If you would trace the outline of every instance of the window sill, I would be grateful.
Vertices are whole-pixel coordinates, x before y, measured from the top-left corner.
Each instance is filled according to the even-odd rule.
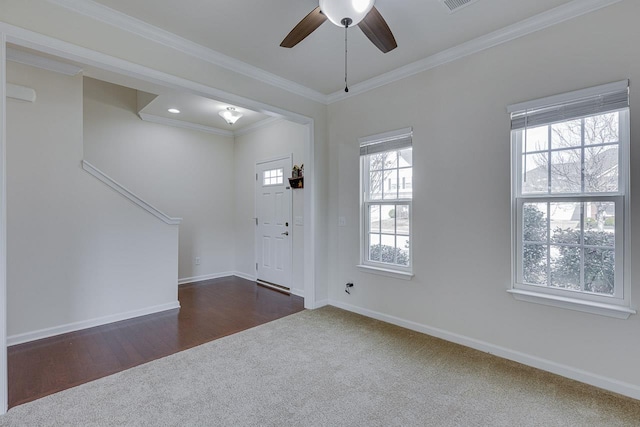
[[[572,298],[558,296],[535,292],[519,290],[520,289],[511,289],[506,292],[510,292],[516,300],[546,305],[610,317],[621,319],[627,319],[632,314],[636,314],[636,311],[628,307],[611,304],[600,303]]]
[[[415,276],[411,273],[407,272],[403,272],[395,270],[387,269],[365,265],[357,265],[357,268],[362,272],[372,274],[380,275],[409,281]]]

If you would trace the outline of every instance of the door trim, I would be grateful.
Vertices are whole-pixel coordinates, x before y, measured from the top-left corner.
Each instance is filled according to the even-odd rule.
[[[0,31],[0,413],[3,414],[7,412],[8,408],[8,380],[7,357],[7,257],[6,234],[7,228],[6,205],[6,85],[6,34]]]

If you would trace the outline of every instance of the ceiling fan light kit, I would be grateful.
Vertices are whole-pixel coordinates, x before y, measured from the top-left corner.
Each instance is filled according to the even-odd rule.
[[[374,6],[374,0],[319,0],[319,6],[323,14],[333,23],[338,26],[343,27],[345,26],[346,19],[350,19],[352,21],[346,26],[355,25],[361,22]]]
[[[347,29],[355,24],[360,28],[368,39],[382,52],[386,53],[396,48],[397,43],[387,23],[374,5],[376,0],[319,0],[319,5],[296,25],[280,44],[281,47],[290,48],[294,47],[308,36],[328,19],[336,25],[345,29],[345,92],[348,92],[347,71]]]
[[[375,0],[319,0],[319,5],[296,25],[280,44],[281,47],[292,48],[306,38],[328,19],[339,27],[347,27],[357,25],[369,40],[385,54],[397,47],[396,41],[387,23],[375,6]]]

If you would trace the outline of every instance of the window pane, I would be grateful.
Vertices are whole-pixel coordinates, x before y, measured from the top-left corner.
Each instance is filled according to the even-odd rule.
[[[615,265],[614,258],[614,250],[607,250],[591,248],[585,248],[585,291],[609,295],[613,295],[614,291]]]
[[[582,145],[582,119],[578,119],[551,125],[551,148],[554,149],[577,147]]]
[[[585,166],[584,175],[586,192],[614,192],[618,190],[618,145],[610,146],[589,147],[585,149]]]
[[[382,192],[383,176],[382,172],[371,172],[369,175],[369,194],[368,200],[382,200]]]
[[[581,249],[578,247],[552,245],[550,249],[551,261],[551,286],[556,287],[573,290],[582,290],[580,285],[581,255]]]
[[[380,234],[369,234],[369,260],[374,261],[380,261]]]
[[[396,205],[395,213],[396,219],[396,229],[397,229],[396,233],[399,235],[408,236],[410,233],[410,226],[409,209],[408,205]]]
[[[523,172],[522,181],[522,194],[543,193],[548,193],[548,153],[536,153],[538,154],[523,155],[522,160],[523,161],[522,168]]]
[[[381,232],[389,234],[395,234],[396,230],[395,226],[395,222],[396,210],[394,205],[382,205],[380,209],[380,214],[381,222],[380,220],[381,228]]]
[[[523,144],[523,151],[526,153],[548,150],[548,134],[549,126],[541,126],[539,127],[531,128],[527,128],[524,135]]]
[[[407,266],[409,265],[409,241],[411,239],[407,236],[398,236],[396,239],[396,262],[398,265]]]
[[[380,233],[380,205],[371,205],[369,208],[369,231],[371,232]]]
[[[615,202],[590,202],[585,204],[584,233],[584,244],[591,246],[601,246],[614,248],[615,244]]]
[[[413,166],[412,159],[412,148],[408,148],[408,149],[401,150],[398,152],[399,156],[398,161],[398,167],[411,167]]]
[[[381,237],[381,262],[388,263],[396,263],[396,255],[395,240],[395,236],[391,235],[384,235],[384,233]]]
[[[543,245],[525,244],[523,247],[523,278],[525,283],[541,285],[547,285],[547,246]]]
[[[385,157],[383,167],[384,165],[384,169],[394,169],[398,167],[398,152],[396,151],[391,151],[393,152],[389,152],[383,153]]]
[[[574,150],[564,150],[551,153],[551,193],[577,193],[581,192],[582,188],[581,182],[582,178],[581,167],[581,154],[582,150],[578,149]]]
[[[399,170],[399,185],[398,194],[399,198],[403,198],[408,199],[412,198],[412,168],[404,168]]]
[[[369,159],[369,170],[372,171],[378,171],[382,170],[387,156],[387,153],[379,153],[375,154],[368,155]]]
[[[392,170],[385,170],[384,173],[383,196],[383,199],[388,200],[394,200],[398,198],[398,172],[397,168]]]
[[[619,112],[604,114],[585,118],[584,130],[585,136],[585,144],[598,144],[615,143],[619,141]]]
[[[552,235],[551,241],[555,243],[576,244],[581,244],[581,211],[582,203],[550,203],[550,228]]]
[[[276,169],[263,171],[263,186],[275,185],[279,185],[284,182],[283,173],[283,168],[278,168],[280,169]]]
[[[540,242],[547,243],[547,203],[525,203],[523,206],[523,240],[526,242]]]

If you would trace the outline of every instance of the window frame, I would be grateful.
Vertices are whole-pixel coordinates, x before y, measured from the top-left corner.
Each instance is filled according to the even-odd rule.
[[[411,198],[379,199],[369,199],[370,169],[369,154],[360,154],[360,263],[358,267],[360,271],[408,280],[413,277],[413,180],[411,184]],[[375,205],[386,206],[407,206],[409,218],[409,246],[408,250],[409,256],[408,266],[371,260],[369,258],[370,232],[369,228],[370,220],[370,207]],[[360,139],[361,151],[363,146],[367,145],[391,143],[390,148],[377,152],[398,152],[409,148],[413,149],[412,140],[410,145],[401,148],[393,147],[393,141],[408,137],[412,139],[412,128],[408,128],[390,132]],[[399,162],[393,170],[398,172],[404,168],[400,167]],[[397,241],[397,224],[393,235]],[[391,235],[380,230],[380,235],[386,234]],[[413,162],[412,162],[411,173],[413,178]],[[405,236],[403,233],[400,237]]]
[[[511,131],[511,192],[512,276],[510,292],[516,299],[609,316],[623,319],[636,312],[630,308],[630,203],[629,199],[630,165],[630,113],[628,108],[614,109],[582,116],[582,118],[617,112],[619,116],[618,155],[618,191],[596,193],[583,191],[579,193],[522,193],[523,145],[523,136],[528,128],[515,129]],[[595,201],[614,202],[615,212],[614,275],[615,279],[613,295],[598,294],[584,291],[584,264],[581,264],[581,283],[583,290],[571,290],[536,284],[526,283],[524,279],[523,257],[524,239],[523,208],[526,203],[554,203],[563,202],[586,203]],[[574,92],[531,102],[540,105],[554,105],[551,100],[562,100],[558,104],[579,99],[586,94],[593,94],[614,84]],[[581,241],[579,247],[584,250],[584,211],[581,209]],[[552,246],[550,231],[548,227],[545,246]],[[564,121],[538,124],[532,127],[547,126]],[[585,152],[584,128],[580,148]],[[509,112],[517,111],[518,106],[512,106]],[[548,152],[553,152],[549,139]],[[584,252],[580,258],[584,263]],[[568,118],[564,122],[576,119]]]

